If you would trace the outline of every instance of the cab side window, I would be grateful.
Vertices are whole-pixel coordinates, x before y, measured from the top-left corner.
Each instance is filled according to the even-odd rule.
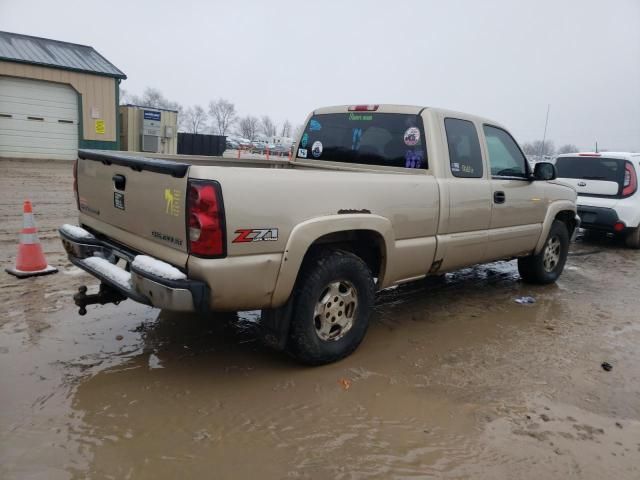
[[[489,162],[492,177],[527,177],[527,161],[514,139],[505,131],[499,128],[484,124],[483,128],[488,148]]]
[[[481,150],[477,132],[474,124],[470,121],[453,118],[446,118],[444,121],[450,160],[450,168],[452,173],[455,177],[468,178],[479,178],[483,177],[483,164]]]

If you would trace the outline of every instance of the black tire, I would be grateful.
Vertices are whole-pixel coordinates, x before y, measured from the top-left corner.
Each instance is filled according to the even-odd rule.
[[[321,365],[337,361],[349,355],[359,346],[367,331],[369,319],[374,302],[375,288],[371,271],[365,263],[357,256],[341,250],[322,250],[306,261],[300,273],[294,294],[293,306],[287,351],[300,362],[310,365]],[[333,304],[333,310],[326,306],[334,299],[323,302],[319,301],[331,294],[329,288],[346,290],[341,294],[354,293],[351,298],[357,298],[357,303],[341,298]],[[338,322],[348,322],[351,326],[330,324],[332,320]],[[325,310],[321,310],[323,315],[315,315],[317,307],[326,310],[327,315],[325,320]],[[335,336],[324,340],[320,335]],[[323,330],[324,326],[330,326],[330,330]]]
[[[562,272],[567,258],[570,238],[566,224],[558,220],[554,220],[544,245],[540,253],[518,259],[518,269],[521,277],[526,283],[541,284],[549,284],[555,282]],[[559,245],[557,262],[549,261],[545,264],[545,255],[550,247],[553,251],[557,241]]]
[[[625,241],[627,247],[635,249],[640,249],[640,225],[627,234]]]

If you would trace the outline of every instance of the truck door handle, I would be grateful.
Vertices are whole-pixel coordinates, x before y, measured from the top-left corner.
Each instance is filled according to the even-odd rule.
[[[112,178],[114,185],[117,190],[124,191],[125,189],[126,181],[126,177],[123,175],[119,174],[115,174]]]
[[[502,191],[497,191],[495,192],[494,193],[494,203],[498,204],[502,204],[505,203],[506,197],[504,192]]]

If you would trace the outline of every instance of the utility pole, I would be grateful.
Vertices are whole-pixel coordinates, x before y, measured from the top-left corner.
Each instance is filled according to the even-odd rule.
[[[550,104],[548,104],[545,123],[544,132],[542,142],[541,149],[539,157],[540,157],[540,161],[544,160],[543,156],[545,148],[546,137],[548,121],[549,118]]]

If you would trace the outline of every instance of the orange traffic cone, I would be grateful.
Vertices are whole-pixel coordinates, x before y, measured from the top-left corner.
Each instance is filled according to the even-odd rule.
[[[27,200],[23,206],[23,228],[21,232],[21,236],[15,268],[6,268],[7,272],[19,278],[24,278],[32,276],[43,275],[54,273],[59,270],[47,264],[46,260],[41,247],[34,221],[31,202]]]

